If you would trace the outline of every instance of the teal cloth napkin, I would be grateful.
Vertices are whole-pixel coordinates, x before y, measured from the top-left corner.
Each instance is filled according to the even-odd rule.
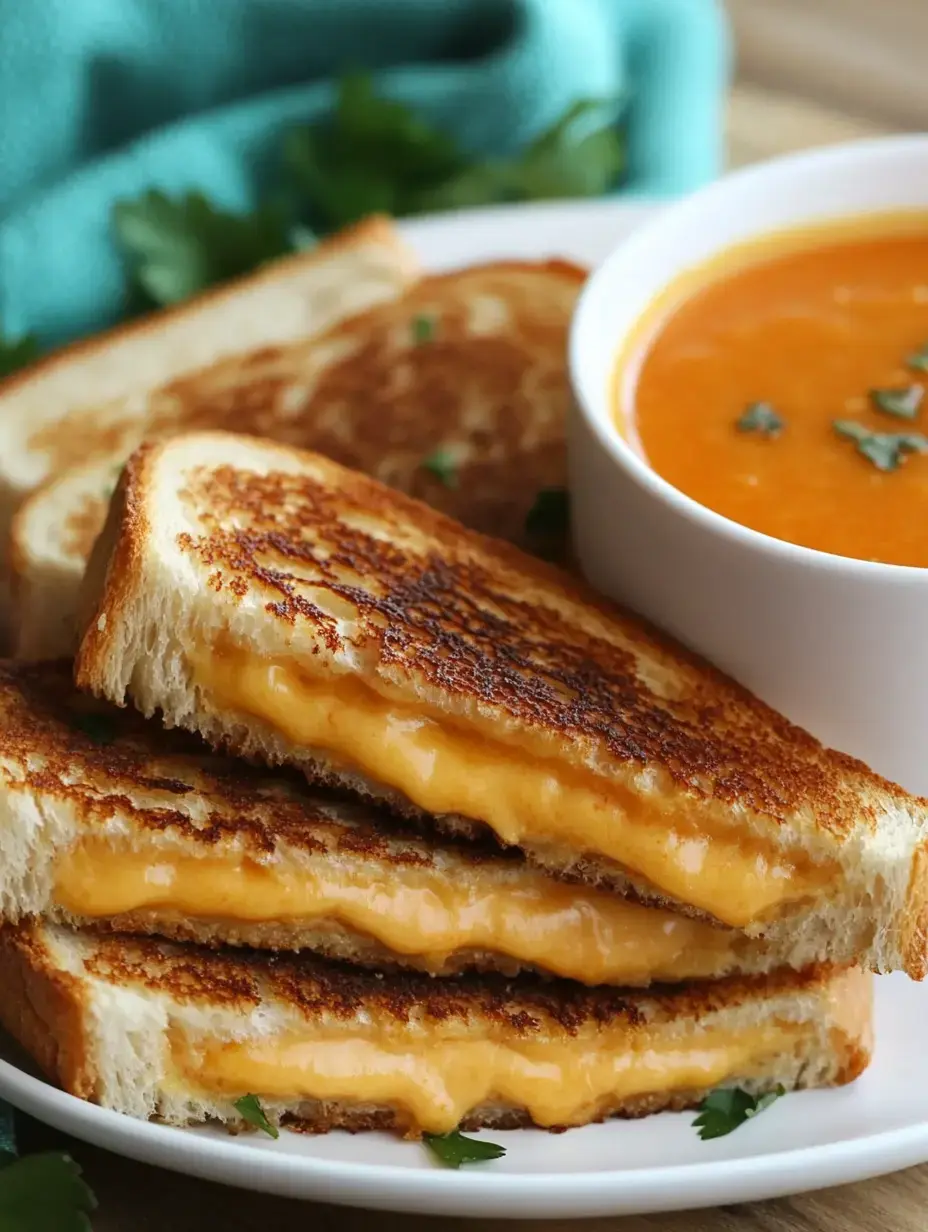
[[[248,209],[265,192],[286,129],[319,117],[332,103],[332,78],[347,67],[368,68],[381,92],[411,103],[476,154],[511,154],[557,118],[576,98],[623,96],[629,171],[623,191],[638,194],[678,193],[696,187],[716,174],[721,161],[722,111],[728,64],[725,24],[716,0],[0,0],[0,324],[9,336],[33,330],[47,346],[85,335],[117,321],[124,307],[125,275],[111,236],[109,212],[113,202],[157,186],[170,194],[197,187],[228,209]]]

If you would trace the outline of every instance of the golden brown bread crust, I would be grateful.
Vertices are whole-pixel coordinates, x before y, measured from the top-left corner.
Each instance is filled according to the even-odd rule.
[[[57,368],[64,369],[87,354],[104,351],[117,340],[144,335],[158,329],[169,318],[182,318],[199,310],[205,305],[218,303],[241,295],[243,289],[263,283],[271,284],[318,259],[316,250],[307,250],[270,262],[251,273],[206,290],[192,300],[151,312],[88,338],[68,344],[0,381],[0,396],[16,395],[18,387]],[[67,430],[58,421],[37,429],[28,442],[28,449],[49,453],[49,474],[53,474],[78,461],[83,462],[121,448],[126,441],[136,439],[131,433],[133,420],[100,413],[91,408],[69,416]],[[363,241],[399,245],[393,225],[385,216],[373,215],[324,240],[326,254],[352,248]]]
[[[527,518],[539,491],[566,485],[565,417],[571,394],[566,369],[566,332],[585,271],[561,261],[535,263],[498,262],[421,280],[397,301],[365,310],[310,341],[261,348],[229,358],[166,385],[151,396],[146,433],[155,436],[206,427],[253,433],[323,453],[411,494],[470,525],[551,557],[567,556],[566,527],[554,527],[546,534],[527,529]],[[42,448],[71,449],[80,441],[82,471],[89,457],[108,456],[116,471],[139,434],[137,418],[123,416],[63,432],[57,424],[43,432]],[[52,479],[31,496],[15,518],[11,537],[14,589],[19,595],[36,566],[29,558],[30,522],[59,514],[54,495],[78,470],[61,474],[59,456]],[[108,482],[84,493],[68,514],[58,548],[61,559],[86,559],[105,519]],[[440,450],[455,456],[455,475],[446,481],[422,464]],[[427,318],[436,335],[426,342],[416,341],[415,322]],[[479,319],[489,303],[495,313],[484,326]]]
[[[36,1062],[44,1073],[64,1089],[82,1099],[93,1099],[97,1089],[97,1078],[90,1056],[89,1043],[85,1036],[83,989],[81,981],[60,970],[50,959],[40,937],[27,927],[22,929],[0,928],[0,1024]]]
[[[875,830],[887,804],[924,809],[927,805],[844,754],[829,750],[712,666],[637,617],[608,602],[579,580],[510,546],[471,532],[416,500],[308,452],[303,473],[257,473],[222,465],[189,473],[179,499],[199,516],[203,534],[179,536],[178,548],[212,589],[236,602],[249,594],[263,606],[266,618],[310,637],[333,654],[348,648],[337,621],[305,594],[306,584],[357,611],[353,645],[377,661],[377,677],[400,692],[413,675],[419,687],[558,741],[578,762],[590,756],[621,772],[649,769],[693,802],[751,811],[779,827],[812,809],[816,827],[840,840]],[[124,472],[89,572],[91,607],[75,669],[79,686],[98,688],[150,535],[146,507],[162,447],[151,443],[136,451]],[[220,451],[225,436],[208,434]],[[276,448],[262,441],[263,456]]]
[[[360,1011],[386,1031],[417,1021],[465,1030],[476,1021],[490,1036],[525,1039],[572,1038],[606,1024],[623,1027],[634,1033],[650,1024],[671,1022],[684,1018],[696,1023],[714,1013],[783,994],[820,993],[831,985],[842,969],[823,964],[800,972],[780,971],[764,976],[732,976],[718,981],[663,987],[639,994],[608,987],[589,988],[568,980],[547,980],[526,973],[514,981],[496,973],[468,973],[442,980],[410,970],[385,974],[308,955],[295,956],[243,950],[215,950],[173,944],[156,938],[100,934],[83,962],[88,973],[120,987],[162,992],[183,1004],[218,1006],[246,1016],[264,1002],[286,1005],[310,1025],[317,1022],[354,1024]],[[28,926],[8,931],[9,944],[15,951],[25,945],[29,959],[35,942]]]

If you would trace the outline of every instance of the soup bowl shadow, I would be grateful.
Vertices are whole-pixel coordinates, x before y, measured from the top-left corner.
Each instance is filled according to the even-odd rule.
[[[923,210],[928,231],[928,136],[908,136],[847,144],[781,159],[731,174],[661,213],[619,246],[591,276],[575,312],[570,341],[570,364],[575,402],[569,426],[569,466],[575,550],[584,573],[600,591],[637,611],[710,660],[825,743],[853,755],[911,791],[928,796],[928,569],[848,559],[784,542],[737,524],[692,500],[655,472],[616,427],[614,379],[617,357],[635,340],[618,379],[627,391],[637,378],[635,356],[646,346],[648,309],[681,275],[729,249],[774,232],[879,213]]]

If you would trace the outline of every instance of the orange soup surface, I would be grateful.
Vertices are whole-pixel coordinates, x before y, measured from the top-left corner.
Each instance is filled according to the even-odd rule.
[[[735,521],[779,539],[847,557],[928,567],[928,218],[922,231],[774,239],[765,254],[755,248],[699,274],[693,292],[672,308],[647,347],[629,405],[618,407],[618,417],[657,473],[695,500]]]

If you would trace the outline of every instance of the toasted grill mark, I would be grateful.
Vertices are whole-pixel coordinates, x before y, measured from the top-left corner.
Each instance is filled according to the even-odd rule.
[[[618,762],[659,769],[694,796],[747,806],[781,822],[802,808],[814,807],[818,824],[845,832],[862,821],[876,824],[874,807],[862,804],[854,775],[871,773],[851,759],[829,752],[730,680],[649,627],[608,604],[562,574],[504,547],[469,535],[418,505],[360,476],[341,471],[333,478],[320,458],[316,473],[258,475],[223,465],[187,474],[190,514],[199,511],[204,534],[186,538],[183,548],[208,569],[218,565],[245,581],[272,614],[292,625],[301,620],[333,653],[347,647],[328,608],[346,604],[354,621],[353,643],[372,653],[388,678],[410,674],[427,685],[499,709],[524,725],[590,746]],[[904,800],[902,789],[882,782],[883,791]]]
[[[69,664],[0,664],[0,784],[21,785],[49,797],[68,800],[87,821],[102,823],[114,815],[128,818],[136,828],[155,834],[168,831],[207,846],[236,841],[255,859],[273,856],[280,843],[305,852],[342,853],[386,865],[432,867],[438,853],[450,853],[464,866],[507,860],[493,845],[430,844],[411,829],[385,819],[379,810],[324,791],[310,791],[301,775],[280,771],[273,774],[211,752],[195,737],[145,720],[131,710],[121,711],[96,702],[72,689]],[[99,744],[74,723],[87,714],[106,717],[116,734],[112,743]]]
[[[562,262],[490,265],[423,280],[402,297],[359,314],[309,342],[263,348],[231,358],[177,381],[152,394],[147,432],[158,435],[203,428],[220,428],[313,449],[411,494],[476,528],[527,545],[524,522],[539,489],[566,483],[564,426],[570,395],[566,366],[566,333],[584,272]],[[450,448],[457,460],[458,484],[451,489],[422,466],[423,461],[438,448]],[[426,344],[417,343],[409,323],[422,314],[436,320],[436,337]],[[90,421],[80,423],[80,441],[102,439],[101,430]],[[126,432],[114,428],[108,430],[118,449]],[[55,470],[75,459],[56,458]]]
[[[96,976],[124,987],[135,984],[167,992],[189,1002],[236,1004],[247,1010],[272,997],[299,1011],[308,1023],[340,1020],[349,1024],[360,1012],[382,1022],[461,1025],[473,1023],[505,1037],[540,1038],[548,1034],[575,1036],[590,1028],[622,1026],[634,1032],[652,1022],[701,1017],[759,995],[773,997],[781,988],[791,994],[812,991],[834,976],[837,969],[823,966],[801,973],[783,972],[758,977],[731,977],[713,982],[658,988],[651,993],[631,996],[613,988],[586,988],[575,983],[524,974],[515,980],[493,973],[471,973],[439,979],[413,971],[381,973],[307,955],[287,956],[244,950],[226,951],[176,945],[148,937],[104,935],[95,940],[90,966]]]

